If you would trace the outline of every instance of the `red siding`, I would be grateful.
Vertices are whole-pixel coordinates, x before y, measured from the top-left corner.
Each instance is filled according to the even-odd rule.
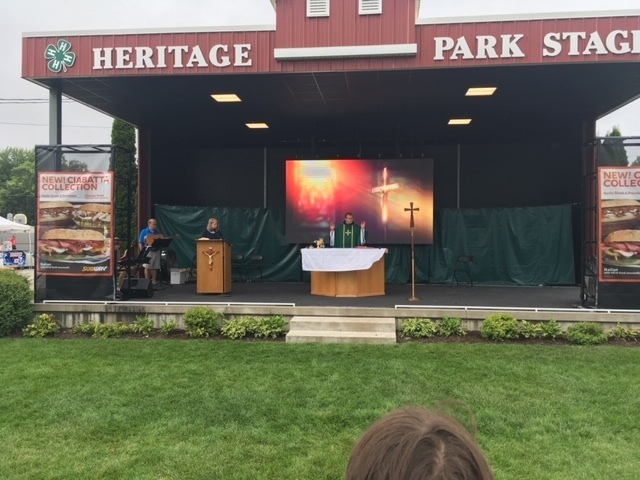
[[[382,14],[366,15],[358,15],[358,0],[333,0],[330,5],[330,17],[306,17],[306,0],[279,0],[276,9],[276,48],[298,48],[305,47],[371,45],[415,43],[415,0],[382,0]]]
[[[23,49],[22,76],[26,78],[42,78],[63,76],[68,77],[86,77],[144,75],[247,73],[273,71],[276,67],[276,63],[273,59],[273,40],[275,33],[268,31],[252,32],[173,33],[111,35],[39,37],[23,39]],[[117,69],[111,68],[93,69],[93,48],[137,47],[151,47],[155,51],[156,46],[189,46],[188,53],[184,54],[182,60],[183,67],[176,67],[173,55],[166,53],[166,67]],[[71,51],[76,54],[75,64],[65,72],[55,73],[48,70],[44,54],[48,44],[55,44],[62,38],[72,43]],[[216,45],[228,45],[227,53],[231,58],[231,65],[224,67],[214,66],[209,60],[209,51]],[[251,57],[252,66],[233,66],[233,45],[251,44]],[[193,66],[185,67],[194,46],[199,46],[207,63],[206,67]],[[113,53],[113,62],[115,65],[115,53]],[[158,60],[154,54],[154,63]]]
[[[586,18],[570,19],[470,23],[419,26],[417,32],[418,53],[417,64],[421,67],[447,67],[515,64],[547,64],[564,63],[640,61],[640,53],[635,53],[595,55],[597,54],[569,56],[568,51],[568,40],[563,41],[563,51],[556,56],[543,56],[544,45],[543,40],[548,33],[571,32],[586,32],[587,38],[593,32],[598,32],[604,41],[609,33],[616,30],[640,30],[640,16],[627,17]],[[523,34],[524,36],[517,44],[526,56],[522,58],[473,59],[451,59],[446,54],[444,60],[434,61],[435,37],[449,37],[455,40],[463,36],[475,54],[475,40],[477,35],[492,35],[500,39],[500,35]],[[586,45],[586,40],[581,40],[579,44],[581,53]],[[630,34],[626,41],[631,43],[632,39]],[[635,47],[640,51],[640,43]],[[500,48],[499,42],[496,48]]]
[[[439,25],[408,25],[404,18],[413,18],[413,0],[395,0],[399,10],[389,17],[373,16],[357,18],[357,0],[344,0],[353,13],[334,16],[337,1],[332,2],[332,19],[294,20],[299,12],[306,14],[304,1],[281,0],[278,4],[278,33],[271,31],[149,34],[43,37],[23,38],[22,76],[26,78],[49,78],[154,75],[230,74],[245,73],[404,69],[501,65],[518,64],[522,65],[594,62],[640,62],[640,31],[636,35],[635,53],[583,54],[586,40],[579,40],[580,55],[569,56],[569,40],[562,41],[563,51],[556,56],[543,56],[545,34],[561,32],[597,32],[604,41],[611,32],[618,30],[630,32],[625,42],[632,43],[631,30],[640,30],[640,16],[575,19],[466,23]],[[176,67],[167,54],[167,67],[161,68],[93,69],[93,48],[149,46],[153,48],[160,46],[199,46],[207,61],[206,67]],[[415,34],[418,52],[416,56],[334,59],[318,60],[275,60],[273,54],[277,38],[281,49],[286,45],[293,48],[335,45],[333,41],[354,45],[358,41],[365,45],[410,42]],[[498,40],[497,53],[501,54],[500,35],[525,35],[517,44],[524,54],[524,58],[450,58],[451,51],[445,53],[443,61],[434,59],[435,37],[450,37],[454,42],[463,36],[475,56],[477,35],[492,35]],[[234,44],[250,44],[251,66],[236,66],[218,67],[209,63],[208,52],[217,44],[228,45],[231,56]],[[56,43],[61,37],[73,44],[71,49],[76,55],[76,64],[66,72],[54,73],[48,70],[44,54],[47,45]],[[282,21],[290,20],[290,28],[282,28]],[[394,2],[387,0],[384,4],[385,9]]]

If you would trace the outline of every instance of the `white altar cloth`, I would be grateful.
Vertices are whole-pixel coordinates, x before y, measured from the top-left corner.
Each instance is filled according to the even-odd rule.
[[[302,258],[302,269],[305,271],[344,271],[367,270],[377,261],[381,259],[387,250],[383,248],[306,248],[301,250]]]

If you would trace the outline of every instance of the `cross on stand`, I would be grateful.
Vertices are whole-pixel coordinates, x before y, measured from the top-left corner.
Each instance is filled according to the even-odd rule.
[[[413,208],[413,202],[410,202],[410,208],[405,208],[404,211],[410,211],[410,219],[411,241],[411,267],[412,289],[412,296],[407,300],[412,301],[416,301],[420,299],[415,296],[415,258],[414,235],[415,222],[414,219],[414,212],[419,211],[419,208]]]

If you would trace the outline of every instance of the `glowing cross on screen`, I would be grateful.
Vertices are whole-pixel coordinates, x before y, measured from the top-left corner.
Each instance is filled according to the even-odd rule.
[[[388,172],[387,167],[384,167],[382,174],[383,176],[383,181],[382,185],[372,188],[371,192],[375,194],[380,194],[380,198],[381,202],[380,206],[381,208],[381,221],[384,227],[384,239],[386,240],[387,236],[388,220],[388,207],[387,202],[388,198],[388,193],[392,190],[400,188],[400,185],[397,183],[391,184],[387,184],[388,176]]]

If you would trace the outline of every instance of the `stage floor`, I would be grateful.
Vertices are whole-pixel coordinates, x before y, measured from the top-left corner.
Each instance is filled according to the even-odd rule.
[[[233,282],[230,294],[197,294],[195,283],[175,285],[162,284],[150,299],[144,299],[145,302],[232,303],[293,304],[296,306],[335,307],[393,308],[399,305],[457,307],[549,308],[560,309],[580,308],[580,286],[513,287],[509,286],[456,286],[428,284],[419,284],[415,286],[415,294],[419,301],[408,301],[412,293],[411,284],[386,284],[386,295],[361,298],[340,298],[310,295],[310,283],[249,282]]]

